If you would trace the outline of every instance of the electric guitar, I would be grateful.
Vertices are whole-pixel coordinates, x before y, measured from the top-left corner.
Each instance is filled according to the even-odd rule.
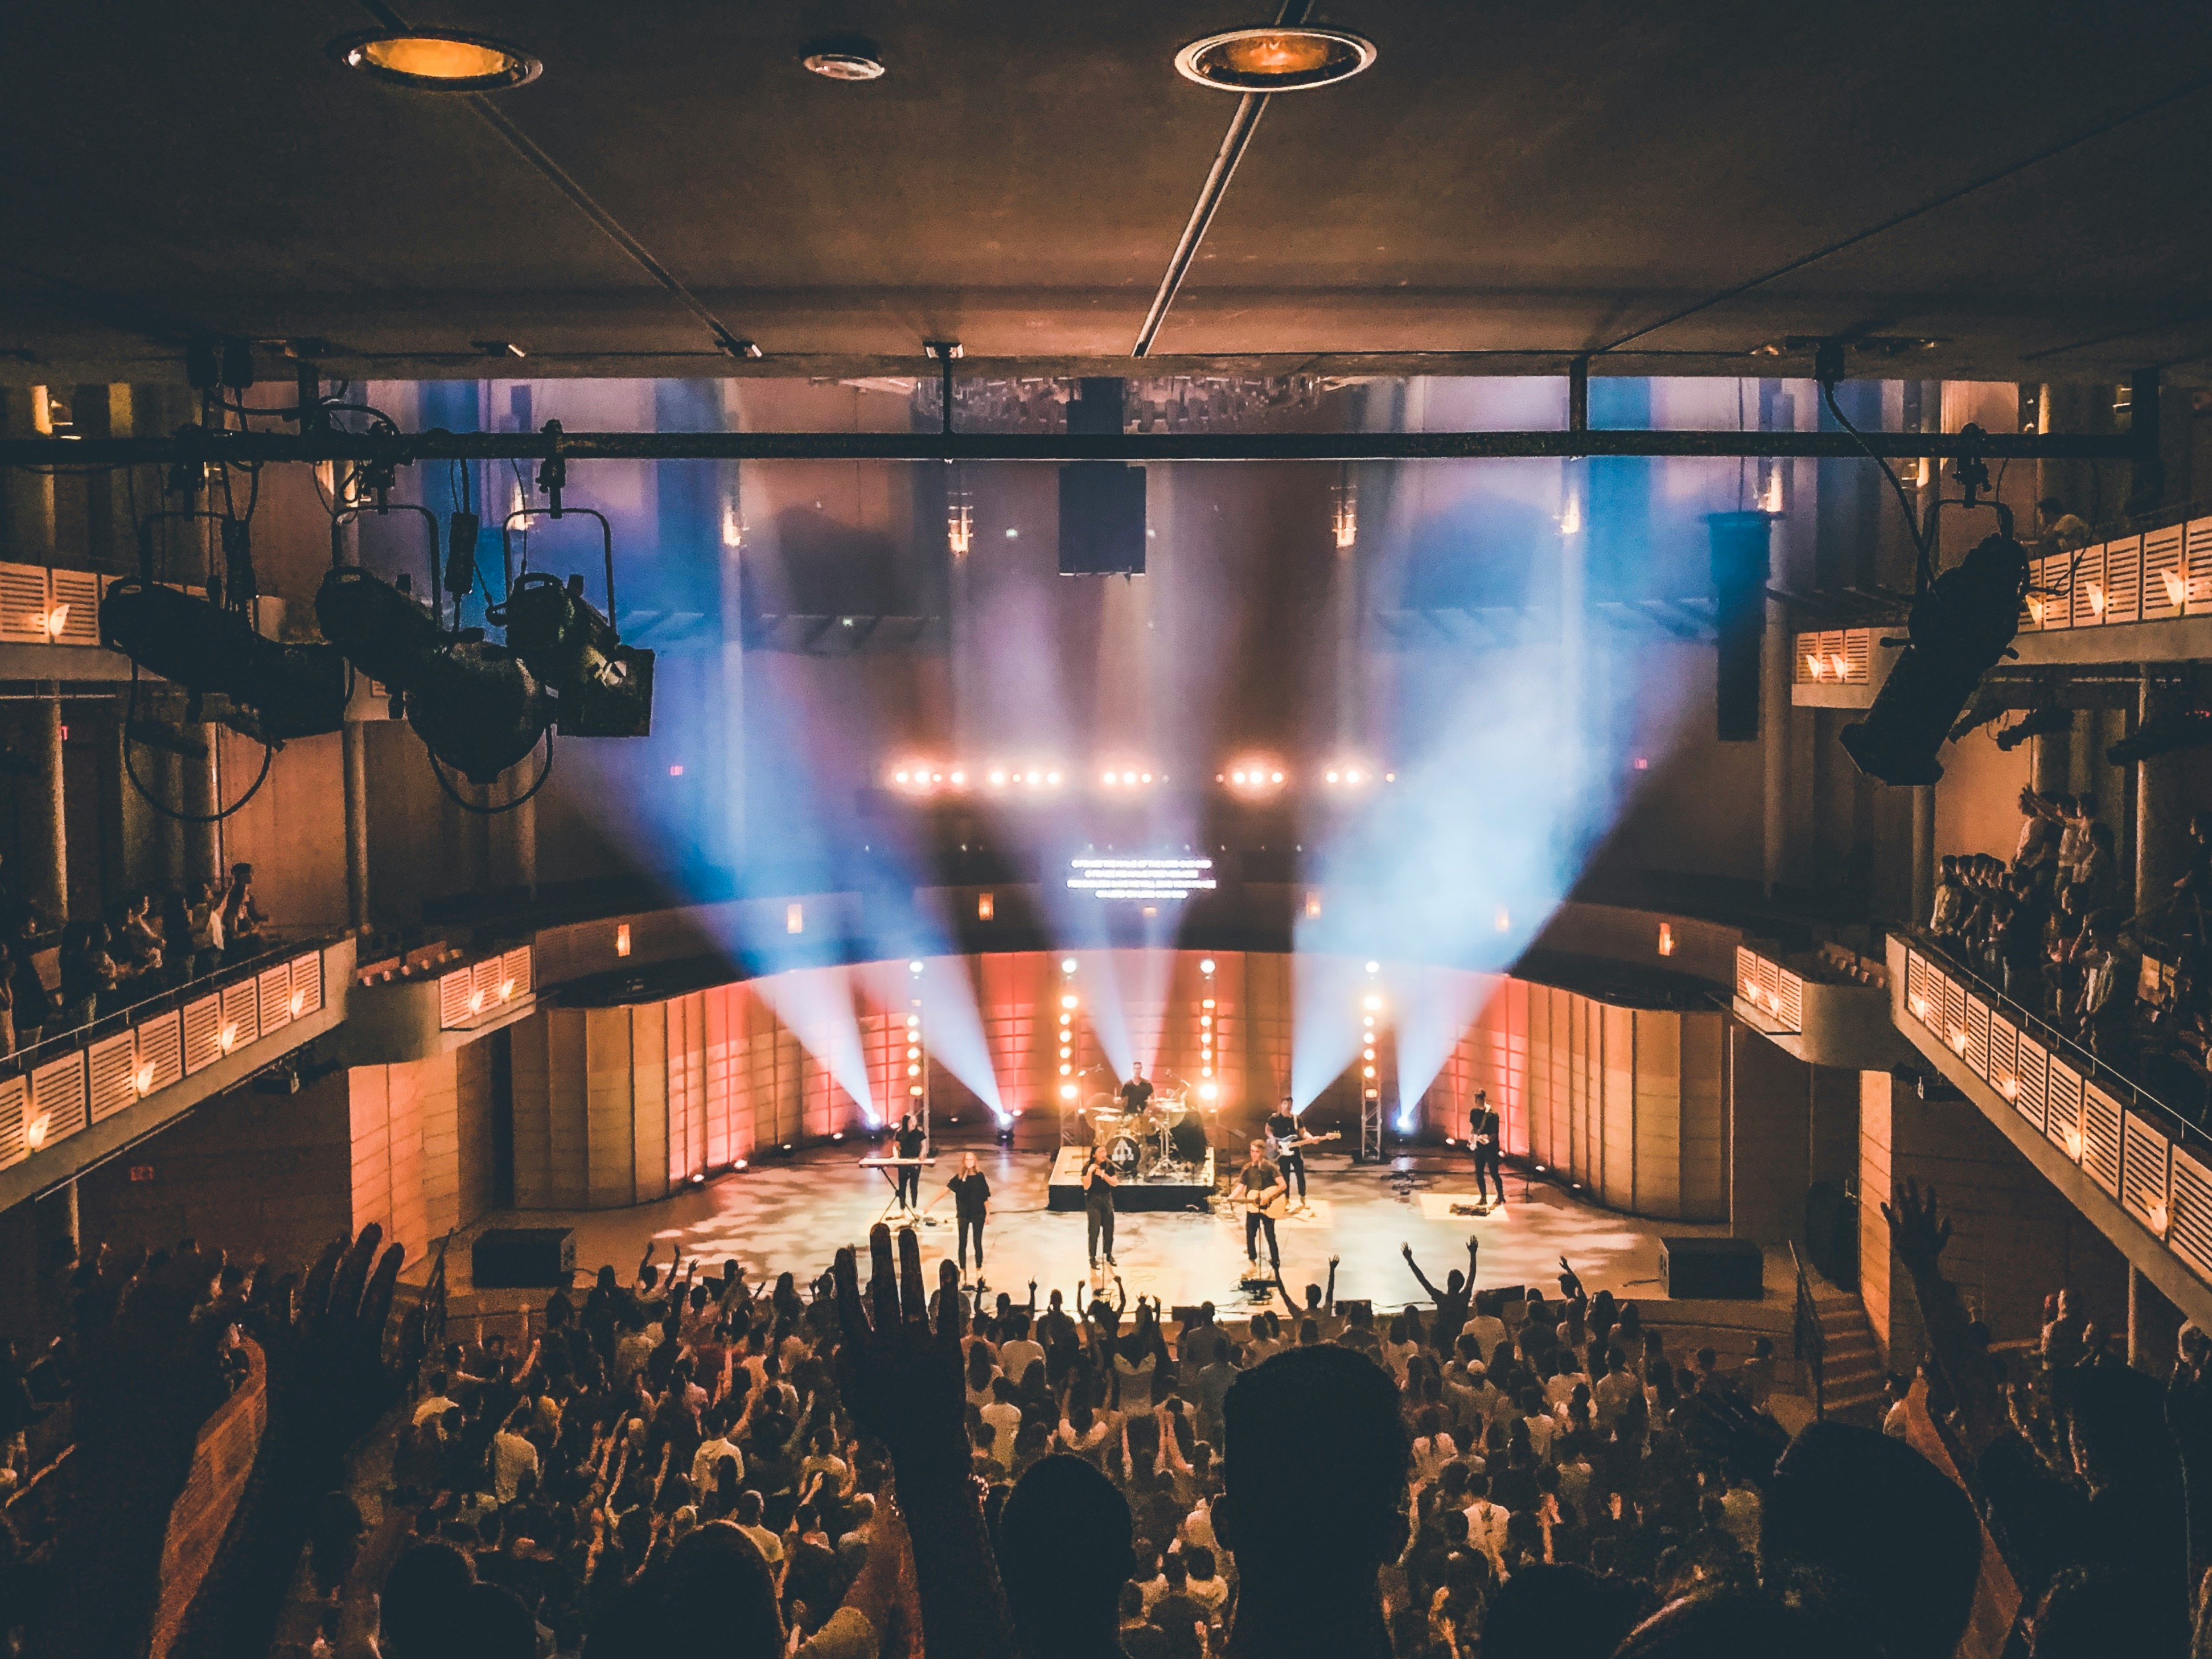
[[[1288,1153],[1297,1152],[1307,1146],[1335,1141],[1341,1139],[1341,1132],[1333,1131],[1310,1135],[1298,1130],[1287,1136],[1278,1137],[1271,1135],[1267,1137],[1270,1156],[1278,1159]]]

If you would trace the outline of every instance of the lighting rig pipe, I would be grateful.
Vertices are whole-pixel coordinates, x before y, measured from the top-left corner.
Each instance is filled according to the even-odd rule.
[[[983,433],[640,431],[540,433],[349,433],[334,429],[318,433],[202,431],[165,437],[0,439],[0,467],[39,466],[69,471],[172,464],[547,460],[596,460],[1156,462],[1336,462],[1571,458],[1574,457],[1863,459],[1869,451],[1886,459],[1982,457],[1996,459],[2120,461],[2137,459],[2141,447],[2130,434],[1866,432],[1863,441],[1844,432],[1596,430],[1097,434]]]

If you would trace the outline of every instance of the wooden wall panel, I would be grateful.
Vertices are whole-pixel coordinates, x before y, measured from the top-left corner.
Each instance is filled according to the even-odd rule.
[[[1720,1013],[1691,1013],[1681,1018],[1680,1216],[1685,1220],[1723,1221],[1727,1216],[1726,1119],[1723,1063],[1726,1020]]]
[[[1635,1047],[1632,1096],[1630,1101],[1634,1164],[1632,1211],[1640,1215],[1678,1219],[1681,1216],[1682,1015],[1675,1012],[1639,1012],[1632,1017]]]
[[[665,1002],[630,1009],[630,1103],[635,1134],[634,1201],[642,1203],[663,1197],[678,1183],[672,1164],[678,1155],[672,1135],[668,1069],[670,1006]]]
[[[631,1099],[631,1009],[620,1007],[582,1009],[586,1120],[586,1204],[589,1208],[617,1207],[634,1203],[639,1187],[637,1127]]]

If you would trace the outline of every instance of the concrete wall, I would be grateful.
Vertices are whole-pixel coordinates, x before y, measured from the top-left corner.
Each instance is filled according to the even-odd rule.
[[[346,1079],[338,1074],[309,1085],[295,1096],[265,1095],[246,1087],[214,1098],[169,1127],[79,1178],[80,1228],[86,1247],[102,1240],[118,1249],[171,1244],[186,1235],[234,1255],[289,1267],[309,1263],[326,1243],[352,1230],[349,1164],[349,1128]]]
[[[2125,1331],[2127,1314],[2126,1262],[2120,1254],[2057,1193],[1973,1106],[1964,1101],[1925,1103],[1888,1073],[1863,1073],[1861,1099],[1861,1293],[1875,1336],[1893,1370],[1910,1370],[1924,1347],[1924,1331],[1909,1280],[1895,1261],[1880,1205],[1908,1177],[1936,1190],[1954,1234],[1942,1258],[1944,1271],[1998,1343],[2028,1339],[2039,1334],[2042,1298],[2060,1288],[2069,1291],[2077,1307],[2111,1333]]]

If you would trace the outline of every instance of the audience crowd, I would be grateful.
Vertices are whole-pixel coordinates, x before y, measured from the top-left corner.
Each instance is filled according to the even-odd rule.
[[[432,1347],[384,1338],[397,1251],[364,1291],[375,1234],[307,1276],[305,1301],[335,1311],[307,1323],[280,1315],[301,1296],[185,1246],[139,1267],[71,1266],[80,1327],[48,1364],[96,1382],[71,1502],[94,1510],[74,1544],[0,1528],[0,1632],[22,1654],[86,1650],[81,1628],[131,1582],[112,1565],[115,1528],[137,1516],[142,1577],[161,1562],[160,1483],[119,1498],[191,1424],[147,1395],[145,1366],[97,1328],[183,1265],[193,1294],[171,1311],[217,1358],[210,1399],[241,1376],[234,1321],[269,1351],[267,1459],[234,1528],[255,1537],[254,1495],[304,1463],[326,1471],[259,1524],[276,1541],[262,1601],[292,1607],[290,1653],[386,1659],[618,1659],[671,1655],[913,1659],[927,1650],[988,1658],[1641,1659],[1686,1654],[1945,1659],[1979,1612],[2008,1615],[1984,1565],[1984,1525],[2021,1597],[2013,1650],[2028,1659],[2212,1652],[2212,1624],[2191,1630],[2212,1540],[2212,1346],[2185,1326],[2171,1383],[2132,1368],[2059,1296],[2028,1368],[2008,1374],[1939,1267],[1947,1233],[1930,1195],[1906,1189],[1890,1212],[1894,1256],[1926,1328],[1924,1389],[1877,1429],[1825,1422],[1787,1434],[1772,1414],[1774,1355],[1677,1357],[1635,1308],[1562,1273],[1559,1297],[1474,1290],[1471,1272],[1434,1286],[1407,1260],[1420,1299],[1382,1316],[1321,1286],[1233,1320],[1202,1306],[1172,1322],[1148,1298],[963,1287],[949,1261],[927,1294],[915,1236],[877,1231],[868,1303],[850,1251],[811,1285],[653,1260],[548,1298],[526,1342],[484,1333]],[[180,1652],[262,1652],[235,1582]],[[334,1455],[380,1414],[388,1427],[341,1487]]]
[[[1789,1438],[1769,1413],[1773,1353],[1724,1367],[1710,1349],[1678,1358],[1633,1306],[1563,1275],[1561,1298],[1474,1292],[1464,1277],[1382,1318],[1310,1285],[1304,1303],[1229,1320],[1204,1306],[1173,1328],[1152,1302],[960,1291],[949,1268],[927,1310],[950,1346],[940,1475],[980,1495],[989,1551],[948,1594],[981,1602],[1001,1583],[1019,1651],[1155,1658],[1336,1651],[1407,1659],[1568,1659],[1652,1652],[1948,1655],[1968,1620],[1980,1571],[1981,1528],[1962,1489],[1905,1443],[1901,1406],[1880,1433],[1829,1423]],[[580,1299],[556,1292],[526,1351],[492,1337],[443,1352],[404,1429],[392,1482],[416,1534],[384,1588],[384,1659],[463,1653],[623,1655],[684,1651],[693,1633],[715,1652],[796,1651],[819,1659],[902,1651],[932,1620],[933,1563],[909,1533],[920,1453],[886,1443],[887,1425],[854,1398],[833,1279],[752,1285],[732,1261],[707,1280],[648,1256],[629,1285],[605,1267]],[[2155,1382],[2112,1361],[2095,1333],[2056,1306],[2040,1370],[2008,1394],[2003,1434],[1965,1443],[1992,1490],[1990,1525],[2026,1564],[2038,1659],[2099,1651],[2184,1651],[2182,1520]],[[1936,1406],[1966,1425],[1961,1365],[1930,1358]],[[756,1647],[710,1613],[742,1603],[780,1638]],[[2165,1601],[2142,1590],[2150,1571],[2170,1572]],[[2132,1439],[2112,1431],[2114,1412],[2141,1416]],[[2139,1461],[2164,1445],[2166,1476]]]
[[[100,919],[73,919],[56,927],[42,910],[9,890],[0,890],[0,1058],[260,953],[270,942],[269,920],[254,900],[252,865],[240,863],[222,878],[204,878],[159,896],[140,889],[127,892]]]
[[[2112,834],[2092,794],[2044,796],[2023,788],[2021,831],[2009,863],[1989,854],[1943,858],[1928,930],[1942,947],[1987,982],[2176,1109],[2202,1122],[2212,1107],[2212,820],[2200,815],[2189,820],[2185,867],[2168,891],[2137,896],[2138,908],[2123,902]]]

